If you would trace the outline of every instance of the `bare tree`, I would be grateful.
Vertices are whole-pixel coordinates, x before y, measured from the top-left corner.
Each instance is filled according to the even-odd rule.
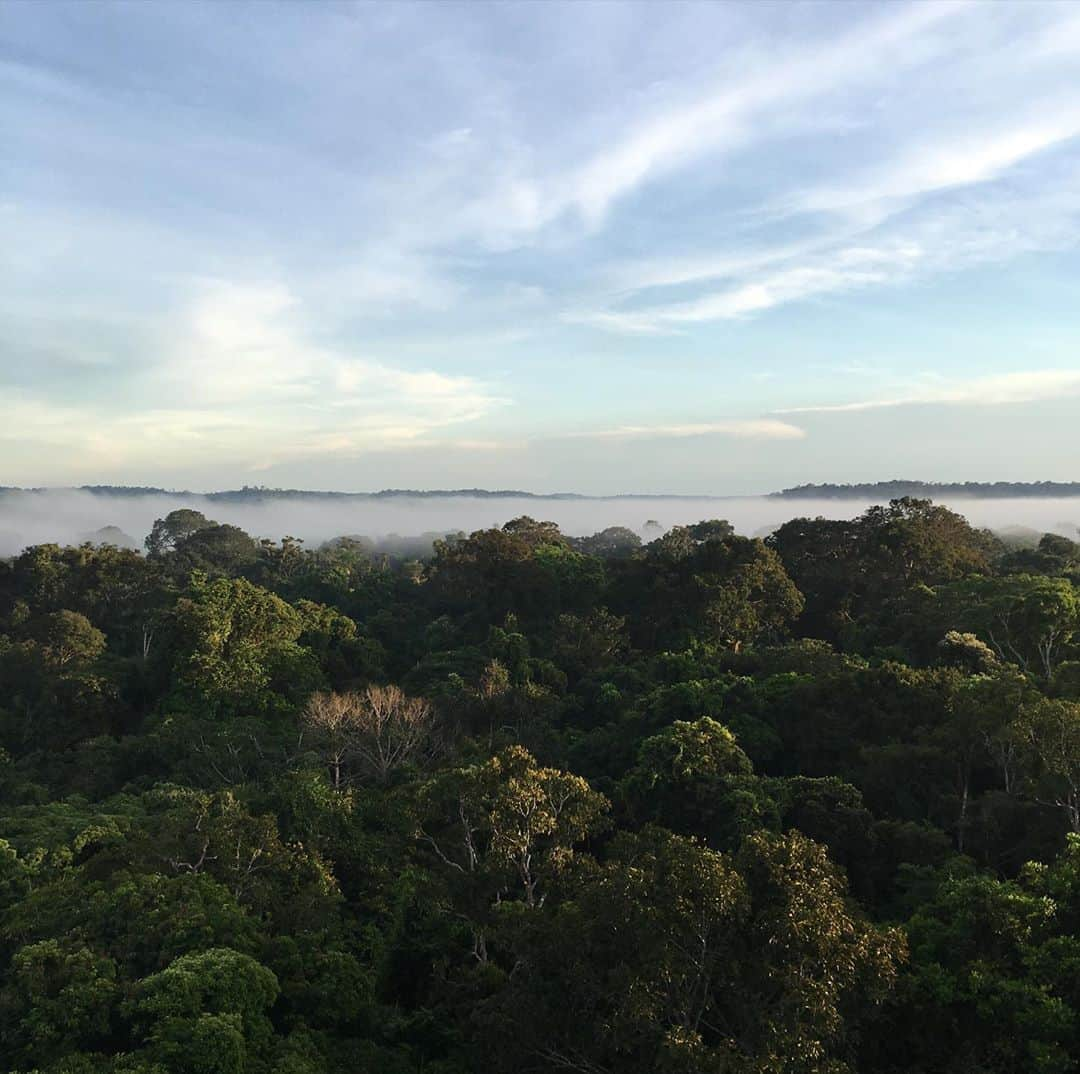
[[[359,696],[359,718],[357,723],[356,752],[360,764],[385,782],[393,770],[426,753],[434,744],[436,718],[433,706],[426,699],[408,697],[398,686],[369,686]]]
[[[434,752],[437,742],[437,717],[433,706],[426,699],[409,697],[398,686],[369,686],[362,691],[343,693],[315,693],[310,699],[304,714],[305,723],[319,737],[334,786],[340,790],[352,774],[370,777],[386,783],[394,770]]]
[[[344,781],[345,766],[352,748],[353,708],[352,700],[356,695],[330,692],[317,692],[311,696],[304,712],[304,724],[313,732],[319,743],[325,760],[329,767],[334,789],[340,789]]]

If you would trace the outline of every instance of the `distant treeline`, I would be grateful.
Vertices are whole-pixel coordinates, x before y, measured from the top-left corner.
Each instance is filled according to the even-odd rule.
[[[656,494],[635,493],[604,496],[591,496],[578,493],[537,493],[519,490],[492,490],[477,488],[423,490],[419,489],[388,489],[372,492],[349,492],[244,486],[240,489],[209,492],[204,493],[155,487],[103,485],[82,485],[73,490],[100,496],[124,497],[169,496],[219,502],[255,502],[278,499],[343,500],[429,499],[452,498],[479,499],[528,499],[546,501],[569,500],[705,500],[726,498],[708,495]],[[55,489],[0,486],[0,494],[9,493],[59,491]]]
[[[636,493],[594,496],[571,492],[539,493],[520,490],[458,489],[387,489],[371,492],[351,492],[244,486],[240,489],[200,492],[139,486],[83,485],[73,490],[103,497],[131,498],[153,496],[172,496],[190,500],[224,503],[254,503],[275,500],[346,501],[350,500],[373,501],[400,499],[525,499],[539,501],[697,500],[725,500],[733,497],[702,494]],[[937,482],[894,480],[855,484],[803,484],[765,495],[774,499],[859,499],[883,502],[908,497],[933,499],[947,496],[992,499],[1021,498],[1080,497],[1080,482]],[[0,486],[0,496],[7,494],[64,491],[59,489]]]
[[[189,496],[220,502],[239,502],[286,498],[331,499],[431,498],[436,497],[563,499],[578,498],[575,494],[555,494],[547,496],[516,490],[490,490],[478,489],[430,490],[387,489],[374,492],[351,492],[274,488],[262,486],[244,486],[238,489],[201,493],[150,488],[94,485],[80,487],[80,491],[85,491],[97,495],[120,496],[169,495]]]
[[[1080,482],[966,482],[946,483],[900,480],[853,484],[806,484],[784,489],[770,496],[777,498],[800,499],[810,498],[853,499],[879,500],[883,502],[905,497],[929,498],[935,499],[943,496],[981,498],[1043,498],[1080,496]]]

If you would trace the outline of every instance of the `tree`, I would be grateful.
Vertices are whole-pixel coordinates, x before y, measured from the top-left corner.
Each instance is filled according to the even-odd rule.
[[[200,528],[177,542],[173,550],[174,564],[177,570],[186,573],[197,570],[217,574],[234,575],[256,567],[261,547],[251,536],[236,526],[214,523]]]
[[[737,744],[734,735],[725,727],[707,716],[693,722],[679,721],[641,743],[636,763],[620,784],[621,794],[635,820],[657,822],[682,833],[700,836],[719,849],[734,847],[747,832],[777,822],[774,806],[753,776],[750,760]]]
[[[713,519],[696,523],[686,527],[688,535],[696,542],[700,543],[712,540],[727,540],[735,535],[735,529],[728,520]]]
[[[146,659],[162,609],[172,598],[161,560],[145,557],[130,549],[83,545],[77,548],[60,549],[55,546],[39,546],[28,550],[14,561],[7,583],[0,587],[31,618],[62,611],[78,613],[106,635],[114,652]],[[4,594],[0,592],[0,606],[4,601]]]
[[[486,623],[501,621],[516,605],[516,593],[530,573],[529,566],[532,556],[532,548],[526,540],[503,530],[493,529],[474,533],[465,540],[436,542],[432,573],[432,585],[434,593],[452,607],[481,614]]]
[[[973,673],[990,673],[999,666],[998,658],[992,649],[972,633],[949,630],[938,644],[938,650],[943,662],[964,668]]]
[[[188,595],[177,601],[171,617],[175,680],[181,691],[210,705],[215,712],[235,714],[243,710],[261,711],[279,704],[274,685],[295,693],[308,692],[319,680],[308,653],[297,644],[304,625],[299,613],[279,597],[243,579],[220,578],[209,582],[205,576],[195,575]]]
[[[730,539],[722,543],[711,540],[704,548],[700,557],[701,573],[696,577],[704,600],[704,618],[719,642],[736,650],[762,637],[778,637],[803,609],[803,598],[785,571],[778,557],[759,540],[746,541]]]
[[[876,929],[848,908],[841,879],[822,849],[800,835],[751,837],[736,860],[659,828],[618,834],[600,866],[584,861],[567,877],[560,901],[522,925],[515,950],[518,959],[499,1008],[507,1014],[503,1069],[651,1072],[793,1071],[808,1074],[848,1071],[858,1027],[885,994],[903,955],[902,938],[895,932]]]
[[[355,621],[331,606],[302,599],[292,604],[302,618],[303,629],[298,642],[309,649],[317,659],[327,678],[335,688],[383,677],[387,654],[382,645],[373,638],[360,632]]]
[[[916,582],[931,584],[986,570],[999,545],[990,533],[973,529],[961,515],[929,500],[903,497],[891,501],[887,506],[877,505],[869,507],[860,519],[859,552],[873,563],[886,584],[910,585]]]
[[[865,807],[862,795],[857,788],[835,776],[817,777],[795,776],[767,781],[769,792],[776,800],[783,830],[795,829],[814,841],[827,847],[830,860],[842,868],[863,900],[874,891],[876,858],[879,850],[879,841],[871,812]]]
[[[334,788],[341,789],[353,775],[375,779],[385,785],[396,771],[431,754],[437,744],[438,721],[432,703],[422,698],[409,697],[397,686],[368,686],[364,691],[348,693],[314,693],[304,711],[304,722],[319,744],[329,768]]]
[[[631,529],[621,526],[611,526],[588,537],[579,538],[572,542],[579,551],[602,558],[625,558],[633,555],[641,548],[641,537]]]
[[[797,518],[781,525],[765,541],[777,553],[794,583],[805,597],[806,604],[801,623],[804,632],[810,636],[837,639],[850,628],[861,609],[861,600],[866,583],[864,571],[857,562],[858,525],[854,521],[842,520]]]
[[[150,792],[143,798],[147,813],[133,837],[123,848],[123,856],[130,867],[152,865],[170,876],[210,876],[217,880],[245,910],[278,926],[302,930],[312,922],[326,928],[341,897],[333,874],[314,847],[284,839],[275,816],[250,810],[233,790],[211,793],[166,784]]]
[[[41,748],[46,742],[56,749],[107,730],[116,709],[116,686],[102,672],[107,643],[105,636],[80,613],[63,610],[28,619],[23,628],[24,639],[10,646],[0,646],[0,673],[9,692],[8,698],[22,715],[21,741]]]
[[[688,527],[682,526],[675,526],[649,543],[646,547],[646,551],[650,559],[675,563],[692,555],[697,545]]]
[[[159,557],[175,550],[180,543],[200,530],[216,524],[204,516],[201,512],[188,508],[181,508],[171,512],[163,519],[155,520],[151,532],[146,538],[145,546],[150,557]]]
[[[972,794],[972,784],[979,767],[989,762],[998,771],[1005,793],[1013,793],[1018,763],[1019,744],[1013,724],[1030,690],[1027,682],[1016,670],[995,661],[989,665],[991,673],[954,679],[949,688],[949,709],[946,720],[932,732],[930,737],[953,763],[958,804],[955,828],[958,849],[964,853]],[[974,651],[985,664],[986,654],[965,640],[969,652]]]
[[[46,939],[26,945],[14,953],[6,986],[0,992],[0,1024],[6,1023],[4,1035],[10,1049],[8,1060],[44,1064],[83,1050],[93,1051],[108,1041],[111,1020],[120,998],[115,961],[76,941],[63,943],[55,939]]]
[[[479,887],[484,905],[474,907],[482,916],[496,899],[517,894],[530,909],[544,903],[543,885],[571,861],[573,848],[596,830],[608,808],[607,800],[582,778],[556,769],[541,767],[525,749],[513,745],[483,764],[454,770],[437,777],[425,787],[421,796],[418,835],[421,844],[429,848],[451,878],[469,881],[468,888]]]
[[[716,989],[733,980],[732,942],[746,916],[746,887],[729,858],[656,827],[637,834],[620,833],[612,843],[608,860],[599,866],[584,860],[566,880],[565,898],[523,924],[514,938],[517,969],[498,1003],[505,1016],[502,1044],[501,1068],[527,1070],[624,1071],[633,1074],[722,1070],[722,1062],[734,1058],[735,1044],[723,1030],[716,1032]]]
[[[603,578],[603,562],[573,550],[554,524],[524,518],[513,520],[500,529],[480,530],[463,540],[436,540],[431,571],[431,592],[445,611],[466,616],[481,626],[503,623],[511,613],[525,620],[545,622],[564,611],[594,607]]]
[[[1041,699],[1023,707],[1014,727],[1015,734],[1023,744],[1028,789],[1036,799],[1053,805],[1063,811],[1072,832],[1080,834],[1080,703],[1061,700]]]
[[[334,788],[341,790],[347,781],[346,767],[352,748],[352,737],[354,709],[352,702],[353,695],[319,692],[311,695],[303,714],[304,727],[310,731],[329,770]]]
[[[1004,574],[1039,574],[1049,576],[1069,575],[1076,581],[1076,573],[1080,563],[1080,545],[1068,538],[1055,533],[1045,533],[1034,547],[1022,547],[1011,550],[1002,556],[998,564],[999,571]]]
[[[90,898],[76,899],[72,907],[73,929],[93,935],[128,978],[139,978],[160,970],[185,953],[224,945],[251,954],[257,946],[258,918],[245,912],[227,886],[206,872],[181,871],[170,874],[121,869],[82,891]],[[62,883],[47,898],[54,905],[64,897]]]
[[[587,674],[608,666],[626,650],[628,644],[625,630],[626,624],[625,618],[613,615],[603,607],[585,617],[568,614],[560,615],[555,624],[555,652],[562,666],[575,670],[580,674]]]
[[[148,1058],[179,1074],[196,1071],[208,1074],[243,1074],[267,1055],[274,1036],[268,1013],[280,990],[274,973],[246,954],[226,948],[215,948],[182,956],[160,972],[142,980],[127,1008],[146,1038]]]
[[[1014,575],[1003,578],[980,578],[972,579],[942,593],[944,602],[960,608],[954,615],[967,619],[990,644],[999,658],[1017,663],[1022,669],[1051,680],[1057,665],[1067,653],[1080,624],[1080,597],[1072,583],[1065,579],[1023,575]]]
[[[808,633],[833,638],[849,635],[858,622],[878,614],[884,606],[914,586],[952,582],[970,574],[986,573],[999,546],[991,534],[973,529],[962,516],[930,501],[904,497],[883,505],[873,505],[854,521],[798,518],[781,525],[768,539],[769,546],[776,550],[798,588],[806,596],[807,608],[803,622]]]
[[[549,521],[538,521],[528,516],[521,516],[505,523],[502,528],[503,532],[535,549],[543,545],[549,545],[567,547],[569,543],[561,533],[557,524]]]
[[[59,672],[89,668],[106,650],[106,639],[103,633],[92,625],[85,616],[76,612],[64,610],[45,615],[29,623],[26,630],[27,636],[36,643],[37,650],[50,667]]]
[[[802,610],[802,599],[776,554],[759,540],[734,537],[709,536],[698,542],[688,529],[677,527],[649,545],[644,557],[627,562],[613,602],[617,611],[626,613],[635,642],[642,647],[681,646],[696,640],[737,650],[749,643],[779,636]]]
[[[732,995],[732,1024],[742,1026],[735,1039],[756,1040],[758,1053],[768,1056],[776,1069],[818,1071],[832,1061],[837,1072],[845,1069],[843,1059],[852,1057],[853,1030],[886,997],[907,951],[900,930],[876,928],[851,910],[846,898],[846,882],[823,848],[796,831],[779,836],[762,832],[749,837],[735,859],[749,891],[751,914],[744,940],[743,975]]]
[[[1075,966],[1080,950],[1070,931],[1067,902],[1054,897],[1065,894],[1067,863],[1050,867],[1030,864],[1014,882],[956,867],[936,875],[906,924],[912,956],[880,1025],[863,1040],[864,1069],[900,1074],[913,1070],[936,1074],[970,1071],[1064,1074],[1077,1066]]]

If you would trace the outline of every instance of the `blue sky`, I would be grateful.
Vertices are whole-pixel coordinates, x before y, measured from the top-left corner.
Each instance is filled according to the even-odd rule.
[[[208,489],[253,484],[338,488],[483,486],[586,491],[754,492],[812,480],[1080,479],[1080,3],[429,4],[6,3],[0,20],[0,484],[139,483]]]

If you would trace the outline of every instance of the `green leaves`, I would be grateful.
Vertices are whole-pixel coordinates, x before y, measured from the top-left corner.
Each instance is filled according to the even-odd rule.
[[[750,760],[737,745],[735,737],[728,729],[707,716],[693,722],[679,721],[641,743],[636,763],[620,784],[620,795],[635,821],[660,823],[682,833],[700,836],[719,849],[735,847],[744,835],[761,827],[777,825],[776,809],[762,785],[753,778]]]
[[[541,767],[523,747],[509,747],[484,764],[450,771],[427,784],[420,797],[418,839],[433,852],[448,879],[484,880],[476,913],[482,916],[495,898],[519,897],[531,908],[543,901],[546,883],[570,862],[574,847],[599,827],[609,805],[604,797],[591,789],[583,778],[554,769]]]
[[[1054,866],[1030,865],[1017,883],[957,870],[940,876],[937,888],[906,924],[911,946],[911,965],[902,978],[882,1030],[883,1040],[897,1034],[909,1041],[907,1062],[934,1073],[962,1069],[999,1071],[1028,1070],[1042,1074],[1062,1074],[1073,1069],[1078,1029],[1077,988],[1072,968],[1080,964],[1080,948],[1071,930],[1076,919],[1071,877],[1075,872],[1075,854],[1069,851]],[[902,1068],[878,1057],[884,1049],[869,1041],[868,1062],[887,1071]]]
[[[1080,595],[1073,584],[1066,579],[1024,575],[1014,575],[1001,578],[974,578],[943,589],[937,599],[946,607],[952,609],[953,624],[971,627],[988,643],[1000,659],[1016,663],[1024,670],[1045,680],[1051,680],[1058,664],[1072,651],[1074,635],[1080,628]]]
[[[616,610],[627,614],[636,642],[650,647],[682,646],[694,641],[736,650],[756,641],[781,636],[803,608],[802,598],[775,552],[760,541],[733,536],[725,530],[705,524],[693,530],[677,527],[649,546],[644,557],[628,562],[616,585]]]
[[[1063,811],[1067,819],[1071,832],[1080,834],[1080,702],[1041,699],[1024,706],[1011,730],[1027,759],[1027,782],[1029,791],[1037,800],[1051,803]]]
[[[269,1050],[274,1032],[267,1013],[280,991],[275,975],[251,957],[227,948],[216,948],[180,957],[159,973],[141,981],[128,1007],[147,1044],[147,1057],[180,1074],[191,1071],[201,1074],[239,1074],[256,1068]]]
[[[503,1063],[538,1070],[554,1062],[580,1070],[665,1071],[842,1071],[849,1051],[847,1036],[886,992],[904,950],[898,934],[873,928],[848,908],[841,879],[821,848],[798,835],[750,837],[736,859],[652,826],[636,834],[619,833],[601,865],[583,861],[561,886],[560,901],[525,923],[511,942],[518,962],[501,1004],[518,1014]]]
[[[10,976],[2,994],[4,1036],[18,1053],[38,1061],[51,1061],[77,1049],[91,1049],[108,1039],[111,1020],[120,997],[115,963],[74,940],[65,943],[50,938],[24,946],[12,956]]]
[[[281,706],[273,687],[277,682],[298,693],[319,683],[318,670],[307,651],[296,644],[305,625],[299,613],[279,597],[244,580],[222,578],[211,581],[197,575],[192,580],[191,593],[177,602],[172,618],[176,682],[181,690],[221,714],[264,711]]]

